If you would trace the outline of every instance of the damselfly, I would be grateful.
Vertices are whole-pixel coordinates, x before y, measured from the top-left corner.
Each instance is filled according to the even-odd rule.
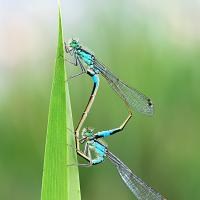
[[[81,73],[78,74],[73,77],[78,76],[84,73],[89,73],[90,77],[92,71],[93,75],[100,73],[107,81],[112,88],[122,99],[131,110],[135,110],[142,113],[149,115],[153,115],[153,105],[150,99],[140,92],[135,89],[128,86],[124,83],[106,68],[105,65],[98,61],[95,56],[79,44],[78,40],[76,40],[72,39],[68,44],[69,45],[65,44],[65,51],[75,58],[73,63],[75,66],[79,66],[81,69]]]
[[[107,156],[111,162],[115,165],[119,174],[126,185],[128,187],[138,200],[167,200],[163,197],[157,192],[138,177],[118,158],[112,153],[108,150],[108,148],[103,142],[101,138],[103,138],[111,135],[120,131],[122,130],[120,128],[94,133],[92,128],[84,128],[82,132],[82,137],[83,138],[79,139],[80,143],[85,144],[84,151],[83,155],[80,155],[84,158],[87,157],[89,162],[88,164],[81,164],[83,165],[90,166],[102,163],[105,159]],[[92,150],[96,155],[96,158],[92,158],[91,153]]]

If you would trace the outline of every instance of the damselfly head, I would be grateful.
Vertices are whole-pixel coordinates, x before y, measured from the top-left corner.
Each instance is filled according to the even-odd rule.
[[[82,131],[82,136],[85,137],[90,137],[88,138],[93,137],[94,133],[93,131],[95,130],[92,128],[86,127],[88,128],[84,128]]]
[[[80,43],[79,43],[78,39],[71,39],[68,44],[69,44],[69,47],[73,49],[78,49],[80,47]]]

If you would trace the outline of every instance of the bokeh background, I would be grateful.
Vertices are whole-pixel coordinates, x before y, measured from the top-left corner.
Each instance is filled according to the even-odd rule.
[[[106,140],[111,151],[127,164],[135,173],[169,199],[196,200],[200,199],[199,181],[200,177],[200,136],[199,132],[200,126],[200,70],[199,66],[200,60],[200,3],[196,0],[151,1],[143,0],[105,1],[79,0],[62,1],[62,11],[64,36],[67,40],[72,37],[78,37],[83,44],[87,47],[119,77],[127,83],[151,97],[155,105],[155,115],[151,118],[135,112],[135,119],[132,119],[123,132]],[[0,200],[34,200],[40,198],[40,193],[44,150],[51,82],[56,50],[57,36],[57,1],[39,1],[9,0],[0,2],[0,144]],[[104,164],[90,168],[80,168],[82,199],[87,200],[113,199],[117,200],[126,199],[134,199],[131,193],[122,182],[112,164],[107,160]],[[104,130],[116,127],[128,116],[125,106],[102,78],[99,92],[85,125],[94,127],[96,131]],[[90,78],[85,75],[69,82],[74,121],[74,125],[76,125],[90,94],[92,84]],[[78,71],[73,66],[67,65],[68,76]]]

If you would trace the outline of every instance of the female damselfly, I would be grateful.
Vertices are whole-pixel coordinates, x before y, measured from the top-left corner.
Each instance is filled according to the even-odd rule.
[[[166,200],[162,195],[157,192],[138,177],[118,158],[112,153],[108,150],[108,146],[104,144],[104,143],[101,138],[104,138],[114,134],[122,130],[124,128],[122,127],[118,128],[99,132],[95,133],[94,132],[92,128],[84,128],[82,132],[82,138],[78,140],[81,144],[85,144],[84,149],[84,151],[81,156],[85,159],[87,157],[88,164],[79,164],[81,165],[90,167],[91,166],[96,165],[102,163],[105,159],[107,156],[109,159],[116,167],[119,174],[126,185],[128,187],[138,200]],[[92,158],[92,155],[91,151],[92,151],[96,154],[96,158]]]

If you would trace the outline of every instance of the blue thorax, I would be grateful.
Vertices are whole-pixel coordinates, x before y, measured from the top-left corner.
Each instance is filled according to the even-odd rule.
[[[83,59],[86,64],[89,65],[93,65],[93,56],[89,53],[85,51],[80,49],[79,51],[78,49],[78,55],[79,55],[81,59]]]
[[[95,140],[91,140],[87,142],[89,143],[88,144],[93,148],[96,153],[102,156],[104,156],[106,154],[107,148],[108,147],[106,147],[102,144]]]
[[[94,56],[90,53],[82,49],[78,49],[77,52],[77,53],[80,57],[91,70],[92,68],[97,75],[99,72],[99,70],[94,67]]]
[[[104,156],[106,155],[107,147],[102,144],[96,140],[92,140],[88,141],[88,143],[94,150],[99,156]],[[96,134],[97,138],[102,138],[107,137],[113,134],[117,129],[110,129],[112,130],[108,130],[99,132]]]

